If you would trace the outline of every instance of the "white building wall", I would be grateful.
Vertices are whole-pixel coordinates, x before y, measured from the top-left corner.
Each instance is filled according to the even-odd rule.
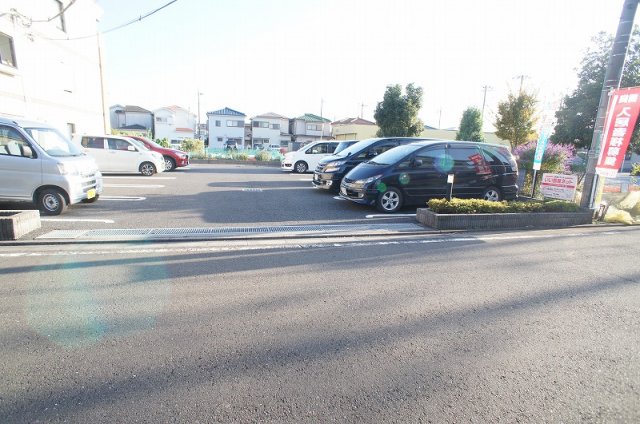
[[[69,123],[73,125],[77,134],[110,131],[108,111],[102,99],[99,60],[98,38],[94,37],[77,40],[56,40],[96,34],[96,22],[102,12],[93,0],[86,0],[77,2],[64,13],[66,32],[56,28],[57,22],[35,22],[29,27],[24,25],[25,20],[10,13],[0,17],[0,32],[13,38],[16,68],[0,64],[0,114],[48,122],[68,134]],[[58,13],[57,3],[51,0],[3,0],[0,12],[5,13],[14,8],[18,13],[34,20],[46,19]]]
[[[244,140],[244,124],[240,127],[227,127],[227,121],[245,121],[245,117],[241,116],[215,115],[207,115],[209,135],[209,148],[224,148],[226,141],[230,138],[240,139],[239,145],[243,146]],[[220,121],[221,125],[219,128],[215,126],[215,121]],[[218,137],[223,140],[218,141]]]

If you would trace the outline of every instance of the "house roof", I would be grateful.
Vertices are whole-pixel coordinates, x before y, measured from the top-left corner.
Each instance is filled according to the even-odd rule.
[[[332,125],[376,125],[376,123],[357,117],[359,118],[347,118],[333,122]]]
[[[137,124],[133,124],[131,125],[123,126],[117,129],[137,130],[147,130],[147,128],[145,126]]]
[[[286,117],[273,112],[269,112],[267,113],[261,114],[254,117],[255,118],[270,118],[275,119],[289,119]]]
[[[151,114],[151,111],[145,109],[141,107],[133,105],[126,105],[124,108],[124,112],[132,112],[143,113],[147,113]]]
[[[237,116],[247,116],[243,113],[226,107],[223,109],[211,112],[207,112],[207,115],[216,115]]]
[[[307,122],[325,122],[330,123],[331,121],[330,120],[313,114],[307,113],[299,117],[295,118],[295,119],[299,120],[303,120]]]
[[[174,130],[178,132],[187,132],[192,133],[194,130],[190,128],[178,127]]]

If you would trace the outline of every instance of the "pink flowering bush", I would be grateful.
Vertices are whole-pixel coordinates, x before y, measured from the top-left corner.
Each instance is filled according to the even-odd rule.
[[[556,144],[549,142],[546,147],[541,166],[541,172],[556,173],[563,173],[571,171],[572,164],[576,157],[575,148],[573,145]],[[537,143],[536,141],[531,141],[516,148],[513,153],[516,157],[520,168],[525,169],[529,171],[533,169],[533,161]]]

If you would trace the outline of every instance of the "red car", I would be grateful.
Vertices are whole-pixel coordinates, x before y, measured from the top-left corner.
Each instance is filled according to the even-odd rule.
[[[135,136],[128,136],[141,142],[149,149],[157,152],[163,155],[165,166],[165,171],[172,171],[179,167],[183,167],[189,165],[189,157],[188,153],[178,150],[169,148],[165,148],[154,142],[143,137]]]

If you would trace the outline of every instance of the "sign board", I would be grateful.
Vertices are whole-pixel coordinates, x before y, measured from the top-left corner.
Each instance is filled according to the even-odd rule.
[[[640,87],[633,87],[624,89],[614,90],[610,96],[610,100],[608,105],[600,153],[596,167],[596,173],[604,177],[615,178],[623,163],[626,151],[630,141],[640,108]]]
[[[543,173],[540,187],[540,191],[545,198],[549,198],[572,201],[574,200],[577,184],[577,175],[571,175],[559,174]]]
[[[453,184],[454,182],[454,180],[455,174],[448,174],[447,179],[447,183],[449,184]]]

